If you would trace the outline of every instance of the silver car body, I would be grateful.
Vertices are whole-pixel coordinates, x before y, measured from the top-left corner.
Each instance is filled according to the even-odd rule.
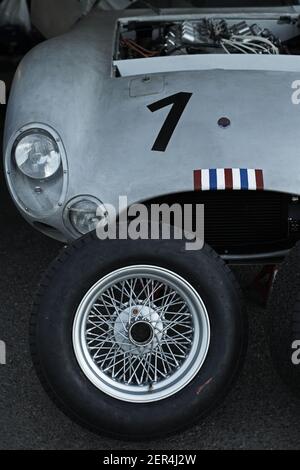
[[[69,201],[82,195],[89,195],[100,201],[118,206],[119,195],[127,195],[129,204],[149,200],[163,195],[194,191],[194,170],[216,168],[251,168],[263,170],[265,190],[300,195],[300,107],[292,103],[293,83],[300,78],[300,58],[295,56],[247,55],[240,54],[230,55],[221,54],[151,58],[127,61],[119,64],[122,76],[115,76],[114,54],[119,21],[124,21],[129,17],[139,21],[143,19],[157,21],[163,18],[171,21],[184,16],[189,19],[205,16],[269,20],[287,16],[298,17],[300,10],[297,6],[277,8],[206,10],[187,11],[165,10],[159,17],[149,10],[103,12],[96,10],[80,21],[70,32],[40,44],[25,57],[18,68],[9,100],[4,139],[5,170],[10,191],[18,208],[29,223],[34,224],[49,235],[62,240],[71,240],[78,237],[66,219],[66,211]],[[56,137],[63,154],[63,173],[61,182],[52,187],[50,182],[40,183],[43,191],[38,194],[34,185],[24,180],[15,183],[11,159],[13,145],[18,135],[30,127],[45,128]],[[168,107],[151,114],[148,106],[159,100],[180,92],[191,93],[192,97],[180,120],[165,152],[153,152],[152,147],[169,111]],[[230,119],[232,125],[224,129],[218,125],[219,119],[225,116]],[[47,226],[53,227],[53,232],[42,229]]]

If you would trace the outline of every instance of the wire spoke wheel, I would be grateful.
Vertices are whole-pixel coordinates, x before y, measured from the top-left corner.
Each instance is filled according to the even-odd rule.
[[[185,241],[172,239],[167,242],[156,240],[141,240],[139,244],[132,240],[113,240],[99,241],[95,234],[90,234],[64,251],[45,276],[31,321],[32,355],[37,371],[48,394],[71,418],[97,433],[120,439],[145,440],[167,436],[194,424],[215,408],[229,391],[242,366],[247,342],[247,320],[243,312],[239,289],[229,268],[209,246],[205,245],[202,250],[191,252],[185,251]],[[137,259],[148,260],[141,263]]]
[[[175,273],[159,267],[138,265],[119,269],[104,277],[91,288],[82,301],[76,313],[73,329],[73,344],[76,357],[80,367],[87,377],[96,387],[114,398],[129,402],[138,402],[143,403],[156,401],[169,397],[184,388],[195,376],[205,361],[210,341],[210,325],[205,305],[196,290],[184,279]]]

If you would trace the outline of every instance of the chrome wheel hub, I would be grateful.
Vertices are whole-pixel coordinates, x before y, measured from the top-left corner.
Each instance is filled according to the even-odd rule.
[[[153,308],[139,304],[132,307],[128,307],[118,315],[114,325],[114,335],[116,342],[123,351],[131,353],[133,356],[142,355],[156,348],[162,339],[163,322],[157,312]]]
[[[80,368],[91,382],[101,391],[117,399],[135,403],[145,403],[161,400],[178,392],[190,383],[204,363],[210,345],[210,327],[208,315],[204,303],[196,290],[183,278],[173,272],[156,266],[138,265],[118,269],[104,277],[92,287],[83,299],[76,312],[73,328],[73,341],[74,351]]]

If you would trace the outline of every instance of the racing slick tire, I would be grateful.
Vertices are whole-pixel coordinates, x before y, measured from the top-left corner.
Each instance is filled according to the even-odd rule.
[[[244,359],[247,340],[247,321],[242,308],[241,296],[232,272],[215,252],[208,246],[197,252],[185,251],[183,240],[137,240],[113,240],[99,241],[95,234],[90,234],[64,249],[46,273],[41,283],[31,322],[31,345],[32,357],[39,377],[45,389],[63,411],[80,424],[95,432],[117,438],[141,440],[172,434],[198,421],[219,404],[234,383]]]
[[[300,398],[300,242],[291,251],[279,269],[273,288],[268,307],[268,324],[267,324],[272,360],[277,371],[285,384]]]

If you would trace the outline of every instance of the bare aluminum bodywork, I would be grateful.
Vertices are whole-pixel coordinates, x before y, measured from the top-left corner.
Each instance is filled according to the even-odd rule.
[[[61,239],[70,240],[77,237],[64,220],[64,209],[70,200],[80,195],[90,195],[103,202],[117,206],[119,195],[127,195],[129,204],[168,194],[193,190],[193,171],[199,168],[263,168],[266,190],[300,195],[300,108],[292,104],[292,83],[300,77],[300,58],[296,56],[204,55],[200,57],[172,57],[132,60],[121,77],[115,77],[113,60],[118,20],[129,17],[158,19],[151,11],[108,12],[94,11],[76,25],[70,32],[42,43],[27,55],[18,68],[9,101],[4,137],[5,168],[10,191],[20,211],[29,223],[44,223],[55,228]],[[65,151],[64,170],[64,188],[52,212],[31,211],[17,195],[11,181],[11,150],[16,137],[28,124],[32,127],[46,126],[58,135]],[[165,108],[153,114],[147,109],[151,103],[180,92],[193,93],[192,97],[165,152],[152,152],[153,144],[169,111]],[[227,15],[242,16],[238,10],[220,9],[216,15],[215,10],[180,11],[162,12],[169,19],[180,17],[194,18],[203,15],[221,16]],[[299,7],[259,9],[259,18],[268,18],[280,14],[299,15]],[[231,126],[225,129],[219,128],[218,121],[223,115],[230,118]],[[258,10],[243,9],[243,17],[257,18]],[[32,191],[32,199],[41,197]],[[42,197],[51,197],[51,187],[48,193]]]

